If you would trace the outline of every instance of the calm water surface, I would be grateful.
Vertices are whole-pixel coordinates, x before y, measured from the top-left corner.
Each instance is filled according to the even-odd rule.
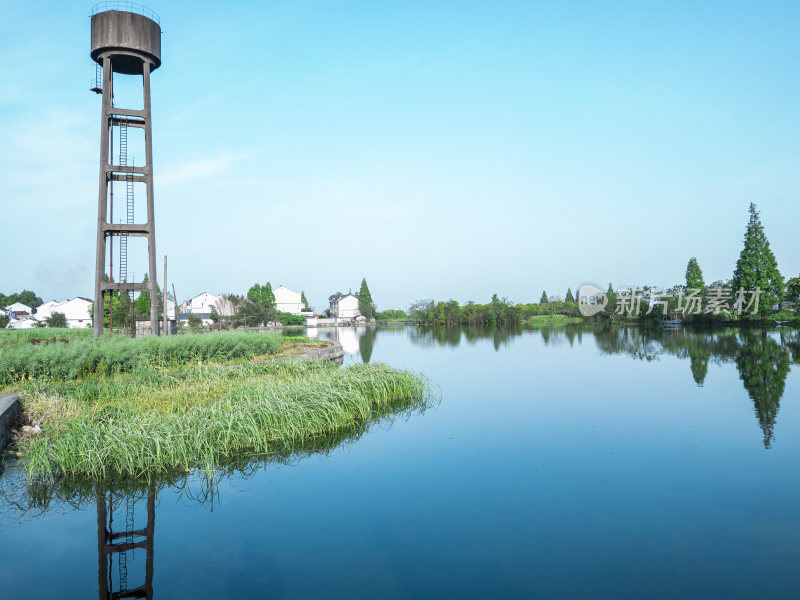
[[[360,438],[285,464],[254,465],[214,479],[195,473],[170,485],[98,491],[89,486],[25,491],[14,464],[7,461],[0,483],[0,575],[2,597],[88,598],[142,586],[156,598],[194,597],[335,598],[674,597],[795,598],[800,585],[800,337],[797,332],[701,333],[629,330],[493,331],[360,328],[310,331],[320,338],[338,338],[348,353],[344,364],[379,361],[425,373],[439,388],[441,401],[423,414],[406,415],[375,426]],[[120,534],[116,541],[138,547],[126,553],[106,553],[98,538],[98,519]]]

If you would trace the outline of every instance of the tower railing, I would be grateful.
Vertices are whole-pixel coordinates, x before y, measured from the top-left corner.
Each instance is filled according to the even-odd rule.
[[[154,21],[160,25],[160,20],[158,14],[141,3],[131,2],[124,0],[109,0],[95,4],[92,8],[91,15],[113,10],[118,11],[130,12],[144,16]]]

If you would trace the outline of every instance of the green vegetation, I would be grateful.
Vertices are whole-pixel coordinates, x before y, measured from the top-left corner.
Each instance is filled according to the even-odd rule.
[[[29,290],[22,290],[24,291],[7,295],[0,292],[0,306],[4,307],[19,302],[30,307],[34,310],[43,304],[43,299],[33,292]]]
[[[734,289],[743,288],[749,291],[760,287],[761,295],[759,307],[762,320],[765,318],[767,310],[782,300],[785,290],[783,278],[778,269],[776,260],[772,252],[760,221],[759,215],[755,205],[750,203],[750,218],[746,230],[743,248],[735,269],[732,282]]]
[[[302,326],[306,324],[306,318],[301,315],[295,315],[290,313],[284,312],[278,312],[278,320],[282,325],[287,326]]]
[[[505,298],[501,300],[495,293],[490,304],[480,305],[471,301],[463,305],[452,299],[448,302],[427,300],[419,300],[411,306],[409,311],[413,319],[422,325],[454,325],[458,324],[471,325],[513,324],[521,320],[522,314],[519,308],[514,306]]]
[[[200,361],[228,361],[275,353],[281,344],[280,335],[273,333],[233,332],[130,339],[120,336],[106,336],[96,341],[91,339],[89,331],[82,331],[80,336],[71,336],[66,333],[75,330],[54,330],[47,338],[41,329],[27,335],[10,335],[18,332],[3,332],[0,336],[0,385],[31,379],[71,380],[91,375],[112,375],[154,366],[166,367]]]
[[[409,316],[405,311],[401,310],[388,309],[383,311],[376,313],[375,318],[379,321],[393,322],[407,321],[411,318]]]
[[[212,369],[197,365],[160,369],[153,366],[113,377],[91,377],[79,382],[25,382],[21,388],[21,403],[28,418],[41,427],[42,433],[17,442],[30,476],[51,477],[154,477],[178,470],[213,469],[241,456],[286,454],[339,431],[345,432],[395,410],[424,409],[430,398],[428,382],[411,372],[394,370],[384,365],[356,365],[344,370],[329,362],[286,360],[243,365],[237,369]]]
[[[373,301],[365,278],[363,277],[358,295],[358,309],[360,314],[369,320],[374,319],[376,312],[376,307]]]
[[[552,315],[537,315],[531,316],[525,319],[524,323],[528,325],[537,326],[561,326],[573,324],[579,324],[584,322],[584,318],[573,316],[569,316],[561,314],[554,314]]]
[[[67,321],[66,317],[63,313],[55,312],[48,317],[44,321],[48,327],[53,328],[67,328]]]
[[[688,263],[685,276],[686,282],[686,287],[690,289],[697,289],[701,290],[705,288],[702,272],[695,257],[691,257]]]
[[[230,313],[235,311],[235,319],[249,326],[261,326],[278,320],[278,312],[276,308],[276,302],[271,283],[267,282],[263,286],[257,283],[250,287],[245,298],[240,298],[232,294],[226,297],[231,303]]]

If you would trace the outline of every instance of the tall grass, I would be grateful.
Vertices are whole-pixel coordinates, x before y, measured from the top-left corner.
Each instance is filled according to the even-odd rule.
[[[225,361],[275,353],[281,344],[281,336],[275,333],[234,332],[144,338],[104,337],[96,341],[87,335],[59,338],[60,333],[55,333],[56,342],[31,344],[26,336],[6,336],[4,344],[0,348],[0,385],[27,379],[70,380],[92,374],[104,375],[128,372],[149,366],[162,367],[200,361]]]
[[[140,478],[164,475],[177,470],[187,472],[199,468],[214,469],[242,456],[288,455],[300,448],[315,446],[315,440],[350,431],[394,411],[421,410],[428,406],[431,397],[427,381],[415,373],[392,369],[385,365],[357,365],[343,370],[328,362],[288,360],[277,363],[249,366],[241,371],[190,372],[179,373],[176,380],[205,381],[210,392],[224,392],[208,401],[164,414],[153,410],[143,410],[134,402],[125,402],[126,393],[117,389],[115,399],[96,397],[94,402],[73,402],[68,411],[55,419],[46,419],[47,390],[41,389],[22,393],[23,409],[33,418],[41,417],[43,433],[20,443],[29,477],[67,477],[86,476],[96,479],[124,477]],[[173,375],[153,375],[153,381],[143,387],[161,385],[159,378]]]

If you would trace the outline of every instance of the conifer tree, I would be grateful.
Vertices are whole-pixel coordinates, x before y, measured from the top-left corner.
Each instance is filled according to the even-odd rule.
[[[605,309],[605,313],[610,315],[614,315],[617,309],[617,296],[610,282],[608,288],[606,295],[608,301]]]
[[[686,287],[696,289],[704,289],[705,286],[701,269],[695,257],[692,257],[689,261],[687,265],[685,277],[686,279]]]
[[[376,309],[375,305],[373,301],[365,278],[363,278],[359,292],[357,296],[358,298],[358,307],[360,314],[369,319],[373,319],[375,315]]]
[[[565,303],[571,304],[576,302],[572,292],[571,288],[568,288],[568,290],[565,297]]]
[[[742,287],[748,293],[760,288],[759,310],[762,320],[766,318],[766,311],[783,299],[785,287],[783,278],[778,269],[776,260],[771,250],[762,225],[755,204],[751,203],[749,208],[750,216],[746,230],[743,247],[734,272],[732,283],[735,291]]]
[[[306,297],[303,290],[302,292],[301,290],[301,299],[302,307],[303,311],[308,312],[312,310],[309,305]]]
[[[542,295],[540,299],[540,304],[545,305],[543,304],[548,304],[549,300],[546,291],[543,291]]]

